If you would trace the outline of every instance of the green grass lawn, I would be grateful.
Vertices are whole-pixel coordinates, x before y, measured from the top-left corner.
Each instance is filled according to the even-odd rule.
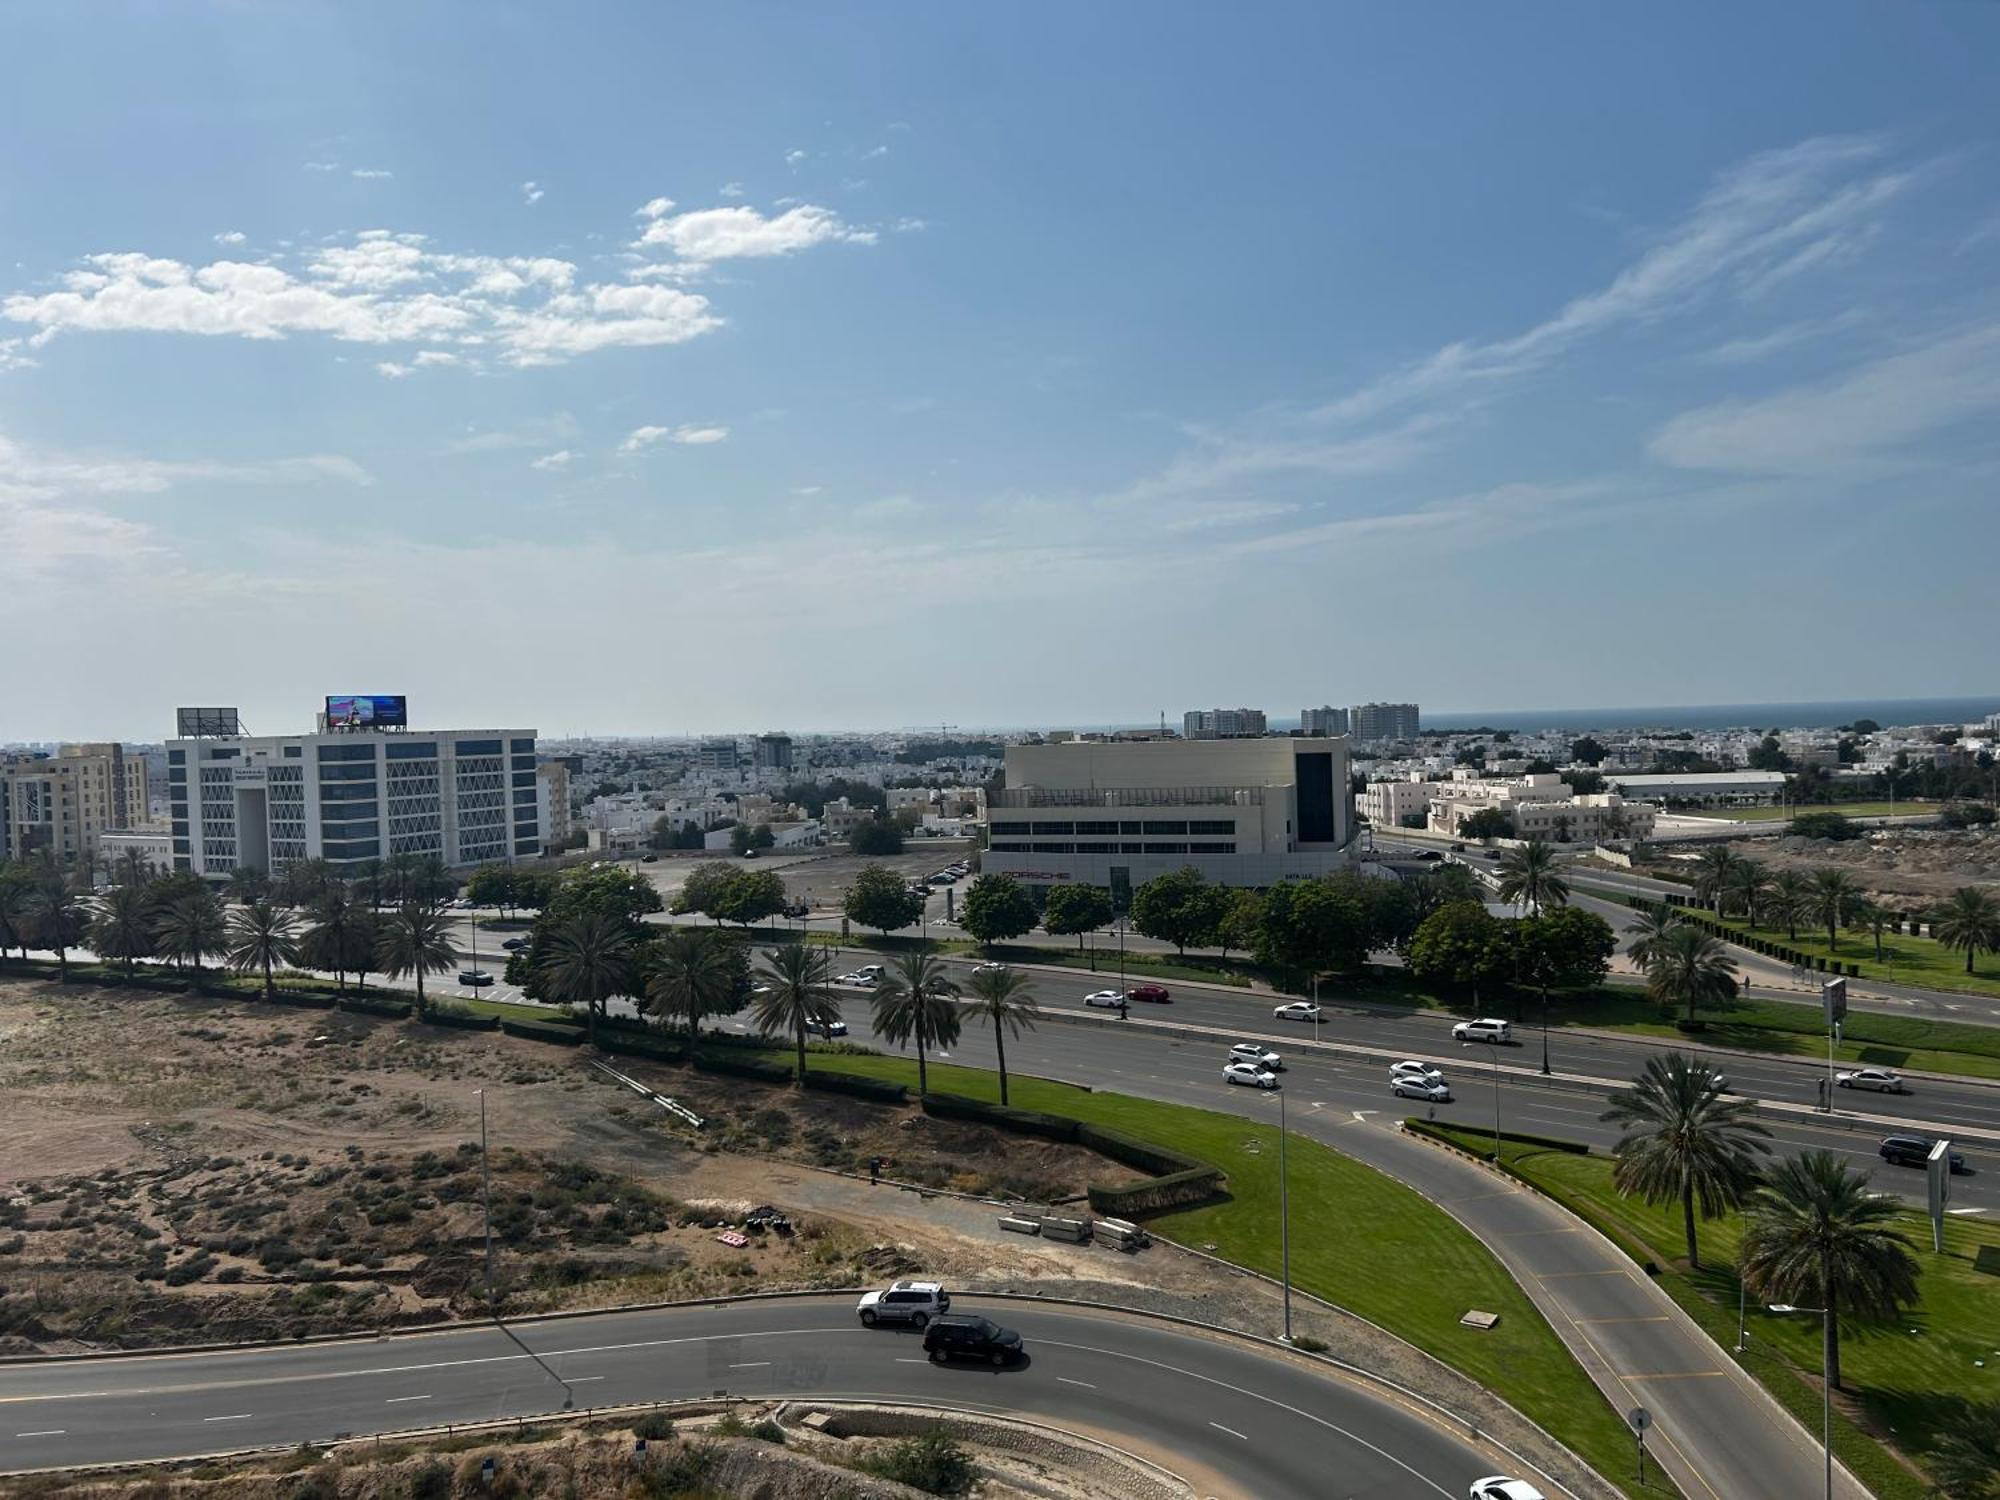
[[[1780,806],[1737,807],[1693,810],[1691,815],[1724,818],[1734,821],[1756,822],[1785,820],[1801,812],[1837,812],[1849,817],[1873,817],[1899,815],[1917,815],[1937,811],[1938,804],[1907,800],[1894,802],[1876,801],[1788,807]]]
[[[1674,1494],[1667,1480],[1636,1484],[1629,1433],[1504,1267],[1466,1230],[1409,1188],[1316,1142],[1292,1135],[1289,1146],[1292,1264],[1296,1285],[1380,1324],[1504,1397],[1634,1495]],[[1150,1219],[1158,1231],[1272,1276],[1280,1271],[1276,1125],[1025,1077],[1010,1079],[1012,1104],[1107,1125],[1207,1160],[1228,1173],[1228,1193],[1222,1200]],[[916,1083],[915,1062],[901,1058],[813,1054],[811,1067]],[[997,1076],[989,1071],[936,1063],[929,1068],[933,1089],[997,1100]],[[1458,1318],[1472,1307],[1500,1313],[1500,1326],[1484,1333],[1460,1327]]]
[[[1725,917],[1722,923],[1731,930],[1784,944],[1808,955],[1833,957],[1843,963],[1858,964],[1863,977],[1948,991],[2000,995],[2000,954],[1985,952],[1977,955],[1968,975],[1964,955],[1931,938],[1885,933],[1882,942],[1882,957],[1878,960],[1872,933],[1849,928],[1840,932],[1837,943],[1830,947],[1824,927],[1815,930],[1801,924],[1795,932],[1783,926],[1761,925],[1754,928],[1741,917]]]
[[[1885,1327],[1842,1322],[1844,1386],[1859,1399],[1864,1421],[1920,1463],[1942,1434],[2000,1418],[2000,1225],[1948,1218],[1944,1255],[1934,1255],[1926,1216],[1909,1212],[1901,1225],[1922,1268],[1920,1307]],[[1603,1229],[1635,1258],[1661,1266],[1660,1281],[1727,1351],[1735,1347],[1738,1281],[1730,1268],[1742,1224],[1734,1214],[1698,1227],[1703,1270],[1688,1269],[1678,1205],[1651,1206],[1618,1195],[1611,1184],[1611,1159],[1601,1154],[1578,1155],[1503,1141],[1502,1160],[1508,1167]],[[1751,1343],[1742,1363],[1816,1434],[1820,1421],[1818,1320],[1782,1317],[1759,1311],[1753,1299],[1748,1320]],[[1843,1417],[1837,1421],[1836,1450],[1882,1500],[1915,1500],[1931,1493],[1861,1428]],[[1491,1135],[1447,1129],[1468,1151],[1490,1153]]]

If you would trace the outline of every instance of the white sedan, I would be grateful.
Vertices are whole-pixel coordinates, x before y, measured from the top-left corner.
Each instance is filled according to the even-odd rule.
[[[1125,1006],[1128,1002],[1124,991],[1115,989],[1105,989],[1086,994],[1083,1002],[1086,1007],[1109,1008],[1115,1009]]]
[[[1476,1480],[1472,1485],[1469,1492],[1470,1500],[1544,1500],[1542,1493],[1536,1488],[1525,1481],[1502,1476],[1492,1476]]]
[[[878,976],[872,973],[856,971],[836,977],[834,983],[851,987],[874,988],[878,982]]]
[[[1279,1054],[1259,1044],[1245,1042],[1236,1044],[1229,1049],[1228,1060],[1232,1063],[1245,1063],[1271,1071],[1282,1070],[1283,1064]]]
[[[1007,971],[1007,966],[1002,962],[989,960],[974,965],[970,972],[974,975],[990,973],[1002,973]]]
[[[1231,1062],[1224,1067],[1223,1072],[1226,1081],[1232,1084],[1256,1087],[1262,1089],[1273,1089],[1279,1087],[1279,1080],[1274,1073],[1251,1062]]]
[[[1404,1060],[1393,1064],[1390,1070],[1392,1079],[1408,1077],[1425,1082],[1441,1082],[1443,1076],[1440,1070],[1425,1062],[1414,1060]]]
[[[1296,1001],[1274,1007],[1273,1014],[1274,1019],[1294,1020],[1310,1022],[1320,1019],[1321,1011],[1318,1005],[1304,1001]]]
[[[1420,1099],[1434,1103],[1451,1101],[1452,1095],[1448,1085],[1440,1078],[1428,1078],[1412,1075],[1393,1075],[1390,1081],[1392,1096]]]
[[[1842,1087],[1883,1092],[1902,1093],[1908,1091],[1908,1086],[1900,1076],[1892,1070],[1884,1068],[1870,1067],[1836,1074],[1836,1083]]]

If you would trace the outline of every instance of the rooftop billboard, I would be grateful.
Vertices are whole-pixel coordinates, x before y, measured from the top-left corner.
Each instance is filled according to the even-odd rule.
[[[349,695],[345,696],[329,696],[325,699],[327,728],[332,729],[383,728],[407,728],[407,698],[400,695]]]

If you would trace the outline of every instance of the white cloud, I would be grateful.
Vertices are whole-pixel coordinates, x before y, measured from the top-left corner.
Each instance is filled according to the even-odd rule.
[[[304,164],[304,169],[309,171],[325,173],[339,170],[339,163],[330,161],[312,161]]]
[[[531,460],[530,468],[540,471],[560,471],[573,462],[577,456],[572,450],[560,450]]]
[[[535,181],[528,181],[521,184],[520,190],[523,197],[524,204],[533,205],[545,196],[545,191]]]
[[[513,429],[485,430],[470,428],[462,435],[443,444],[440,451],[447,454],[468,454],[547,446],[574,438],[578,431],[578,425],[573,416],[565,412],[549,418],[528,421]]]
[[[1793,389],[1760,400],[1723,402],[1676,416],[1662,427],[1648,447],[1652,456],[1675,467],[1802,475],[1837,474],[1895,462],[1896,451],[1912,441],[2000,411],[2000,324],[1988,324],[1914,350],[1872,362],[1831,383]]]
[[[726,426],[682,424],[676,427],[648,425],[634,429],[619,445],[619,452],[629,454],[639,452],[663,441],[681,445],[701,446],[726,441],[730,430]]]
[[[808,157],[809,153],[802,149],[795,148],[786,152],[783,159],[788,166],[795,168],[804,162]]]
[[[928,221],[921,218],[908,216],[897,219],[892,226],[893,230],[900,233],[920,232],[928,228]]]
[[[658,219],[670,212],[675,206],[674,200],[660,195],[651,199],[637,211],[637,215],[650,219]]]
[[[1779,326],[1762,334],[1731,339],[1703,352],[1699,357],[1705,363],[1725,365],[1746,365],[1755,363],[1783,351],[1853,326],[1863,320],[1866,315],[1858,310],[1852,310],[1832,318],[1802,320]]]
[[[1345,516],[1237,541],[1223,549],[1234,554],[1292,553],[1304,549],[1338,545],[1346,549],[1365,542],[1403,541],[1417,534],[1441,533],[1459,550],[1491,540],[1502,529],[1517,534],[1523,527],[1554,523],[1567,517],[1578,504],[1603,495],[1603,487],[1595,484],[1550,485],[1514,483],[1402,510]]]
[[[35,367],[37,362],[22,352],[26,346],[26,341],[19,338],[0,338],[0,372]]]
[[[417,367],[450,366],[459,366],[465,363],[461,356],[444,351],[434,350],[421,350],[414,356],[414,363]]]
[[[881,158],[889,154],[889,147],[885,143],[862,153],[861,160],[869,160]]]
[[[399,379],[408,377],[416,373],[413,366],[391,361],[383,361],[376,364],[375,368],[384,378]]]
[[[873,244],[876,237],[872,232],[852,229],[831,209],[803,204],[769,218],[748,206],[720,207],[655,219],[638,243],[666,247],[683,260],[707,263],[723,259],[783,256],[823,243],[842,242]]]
[[[242,231],[225,231],[214,234],[213,239],[215,243],[227,246],[233,246],[243,244],[247,237]]]
[[[718,196],[734,199],[745,196],[745,188],[741,182],[733,181],[723,185],[718,191]]]
[[[391,170],[379,169],[353,168],[350,174],[353,178],[367,180],[375,180],[392,178],[394,174]]]

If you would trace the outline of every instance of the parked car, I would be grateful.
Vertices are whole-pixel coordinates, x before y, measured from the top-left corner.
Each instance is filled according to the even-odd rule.
[[[657,861],[658,855],[651,852],[641,856],[641,863],[652,863]]]
[[[1417,860],[1422,861],[1439,861],[1442,857],[1438,851],[1432,850],[1424,850],[1416,856]]]
[[[1409,1077],[1428,1082],[1442,1081],[1443,1076],[1440,1070],[1428,1063],[1416,1060],[1403,1060],[1392,1065],[1390,1071],[1392,1078]]]
[[[831,1018],[824,1020],[808,1020],[804,1028],[808,1034],[830,1040],[849,1035],[849,1028],[843,1019]]]
[[[1231,1062],[1247,1062],[1272,1071],[1281,1071],[1284,1065],[1279,1054],[1257,1043],[1243,1042],[1230,1046],[1228,1057]]]
[[[874,1326],[880,1323],[907,1323],[920,1329],[926,1327],[932,1320],[948,1311],[951,1299],[943,1284],[932,1281],[898,1280],[885,1290],[864,1292],[857,1306],[858,1317],[864,1325]]]
[[[1882,1159],[1890,1164],[1922,1167],[1926,1165],[1929,1155],[1936,1142],[1929,1137],[1913,1133],[1891,1135],[1882,1139],[1877,1151]],[[1964,1157],[1959,1151],[1954,1150],[1949,1153],[1949,1170],[1955,1173],[1965,1172],[1967,1168]]]
[[[1855,1070],[1836,1073],[1836,1082],[1840,1087],[1894,1093],[1904,1093],[1909,1091],[1908,1086],[1900,1076],[1891,1069],[1879,1067],[1865,1067]]]
[[[1511,1027],[1507,1020],[1494,1018],[1480,1018],[1455,1024],[1452,1029],[1453,1038],[1463,1041],[1475,1041],[1502,1044],[1511,1041]]]
[[[1133,986],[1127,990],[1128,999],[1136,1002],[1169,1003],[1171,998],[1169,991],[1163,986],[1148,983]]]
[[[1542,1492],[1525,1481],[1504,1476],[1491,1476],[1474,1481],[1469,1490],[1469,1500],[1545,1500]]]
[[[494,977],[490,972],[479,969],[465,969],[458,972],[458,982],[462,985],[473,987],[491,986],[494,982]]]
[[[1310,1002],[1299,1001],[1283,1004],[1275,1007],[1272,1014],[1275,1019],[1297,1020],[1309,1022],[1317,1020],[1321,1014],[1320,1007]]]
[[[886,967],[880,963],[867,963],[857,967],[856,973],[866,975],[879,980],[886,972]]]
[[[1257,1087],[1263,1089],[1273,1089],[1279,1087],[1279,1081],[1275,1073],[1252,1062],[1229,1062],[1222,1071],[1227,1083]]]
[[[1086,1007],[1107,1008],[1115,1009],[1123,1007],[1128,1003],[1124,992],[1116,989],[1105,989],[1086,994],[1083,1002]]]
[[[1451,1101],[1452,1095],[1448,1085],[1440,1078],[1428,1078],[1412,1074],[1399,1075],[1391,1074],[1391,1095],[1419,1099],[1434,1103]]]
[[[997,1366],[1019,1359],[1023,1353],[1021,1335],[982,1317],[959,1315],[944,1315],[931,1320],[924,1334],[923,1346],[933,1363],[943,1363],[952,1358],[979,1359]]]

